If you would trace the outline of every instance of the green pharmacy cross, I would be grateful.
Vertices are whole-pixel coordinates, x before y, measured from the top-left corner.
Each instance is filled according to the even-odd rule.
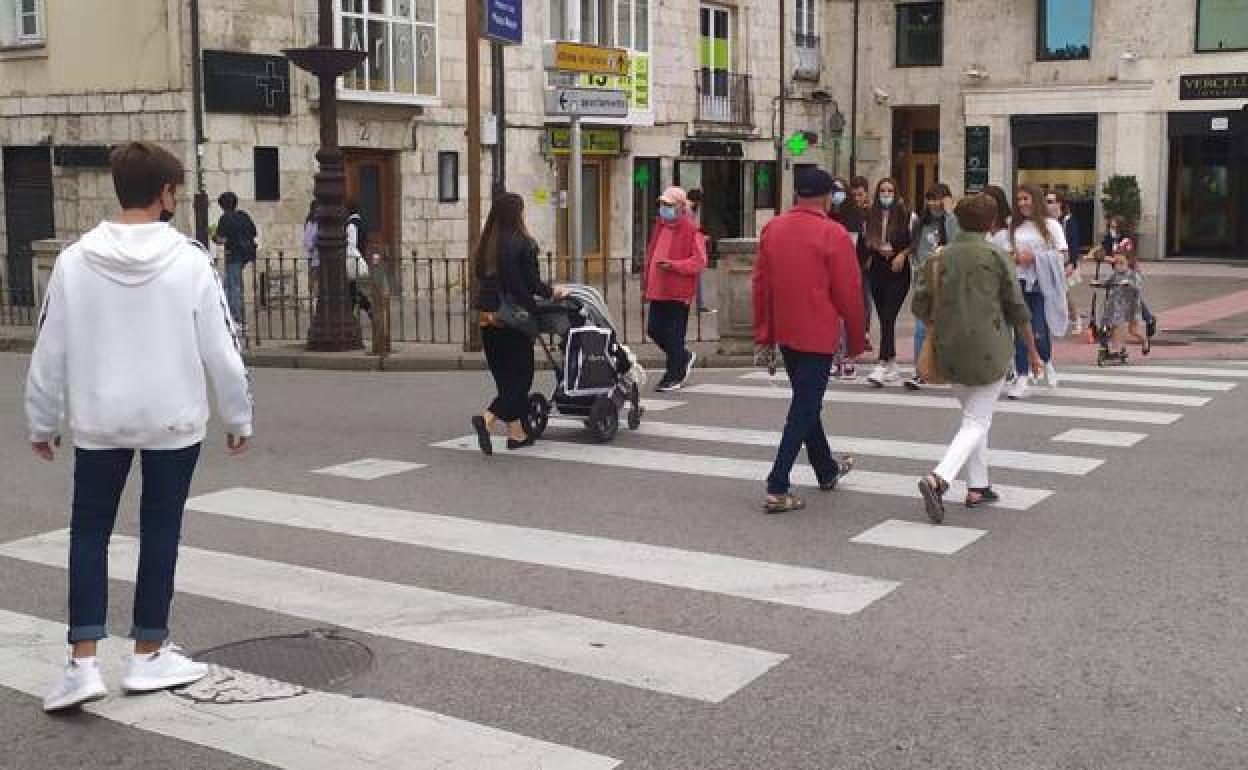
[[[643,189],[649,186],[651,179],[651,173],[648,166],[642,165],[636,169],[633,176],[633,180],[636,186]]]
[[[765,165],[759,165],[756,171],[755,181],[757,186],[761,189],[766,190],[770,188],[771,182],[771,171],[769,167]]]
[[[785,141],[785,146],[793,157],[801,157],[809,148],[810,144],[808,139],[804,132],[796,132]]]

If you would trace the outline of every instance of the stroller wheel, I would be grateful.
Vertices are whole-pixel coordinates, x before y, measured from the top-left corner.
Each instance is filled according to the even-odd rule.
[[[529,434],[534,438],[540,438],[547,428],[551,409],[550,403],[546,397],[540,393],[532,393],[529,397],[529,412],[527,417],[528,421]]]
[[[640,426],[642,417],[644,413],[644,409],[640,404],[640,396],[638,387],[634,384],[630,390],[629,401],[630,407],[627,419],[628,429],[636,431]]]
[[[600,443],[610,442],[618,432],[619,424],[619,410],[615,403],[608,397],[599,397],[594,401],[587,424],[594,438]]]

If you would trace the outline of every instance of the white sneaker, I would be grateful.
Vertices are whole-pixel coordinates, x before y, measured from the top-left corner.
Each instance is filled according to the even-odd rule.
[[[1029,377],[1025,376],[1018,376],[1010,387],[1007,392],[1007,397],[1012,400],[1021,400],[1027,398],[1030,387]]]
[[[93,657],[78,659],[69,658],[61,679],[45,698],[43,707],[45,711],[50,712],[76,707],[88,702],[97,701],[107,697],[108,691],[103,681],[97,659]]]
[[[1049,388],[1057,388],[1059,385],[1059,378],[1056,370],[1052,362],[1046,362],[1045,365],[1044,377],[1045,383]]]
[[[883,365],[877,365],[868,375],[866,379],[869,384],[878,388],[883,388],[887,375],[887,368]]]
[[[697,359],[697,355],[692,351],[688,351],[688,362],[685,369],[684,377],[679,384],[682,385],[687,381],[693,369]]]
[[[131,655],[127,672],[122,681],[122,687],[128,692],[149,692],[187,685],[197,681],[208,674],[209,670],[207,665],[194,662],[180,653],[182,649],[172,644],[166,644],[157,652],[146,655]]]
[[[895,361],[890,361],[885,367],[885,374],[884,378],[885,382],[892,383],[899,382],[902,378],[900,370]]]

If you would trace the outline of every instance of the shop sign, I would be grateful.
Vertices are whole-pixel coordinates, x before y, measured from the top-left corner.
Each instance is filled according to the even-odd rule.
[[[618,128],[583,128],[581,132],[582,153],[587,156],[619,156],[622,151],[622,131]],[[547,130],[548,143],[553,155],[569,155],[571,131],[566,127],[552,127]]]
[[[744,157],[743,147],[740,142],[700,140],[682,140],[681,145],[681,156],[688,158],[717,158],[740,159]]]
[[[644,111],[650,109],[650,74],[649,69],[650,57],[648,53],[631,52],[629,56],[630,74],[621,76],[598,74],[583,75],[576,84],[586,87],[623,90],[629,94],[631,110]]]
[[[967,126],[965,132],[966,151],[965,156],[965,190],[967,194],[980,192],[988,185],[990,161],[990,128],[986,126]]]
[[[1224,73],[1214,74],[1184,75],[1180,77],[1180,100],[1225,99],[1248,99],[1248,73]]]
[[[285,57],[232,51],[205,50],[203,56],[205,110],[212,113],[252,114],[259,115],[291,115],[291,87],[290,62]]]

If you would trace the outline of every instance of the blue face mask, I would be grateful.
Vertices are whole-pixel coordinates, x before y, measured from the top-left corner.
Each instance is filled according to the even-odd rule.
[[[659,216],[666,222],[674,222],[678,217],[678,210],[673,206],[664,204],[659,207]]]
[[[841,190],[836,190],[832,195],[831,200],[833,205],[840,206],[847,200],[847,194]]]
[[[881,207],[886,209],[890,208],[894,205],[895,199],[893,195],[880,195],[878,200]]]

